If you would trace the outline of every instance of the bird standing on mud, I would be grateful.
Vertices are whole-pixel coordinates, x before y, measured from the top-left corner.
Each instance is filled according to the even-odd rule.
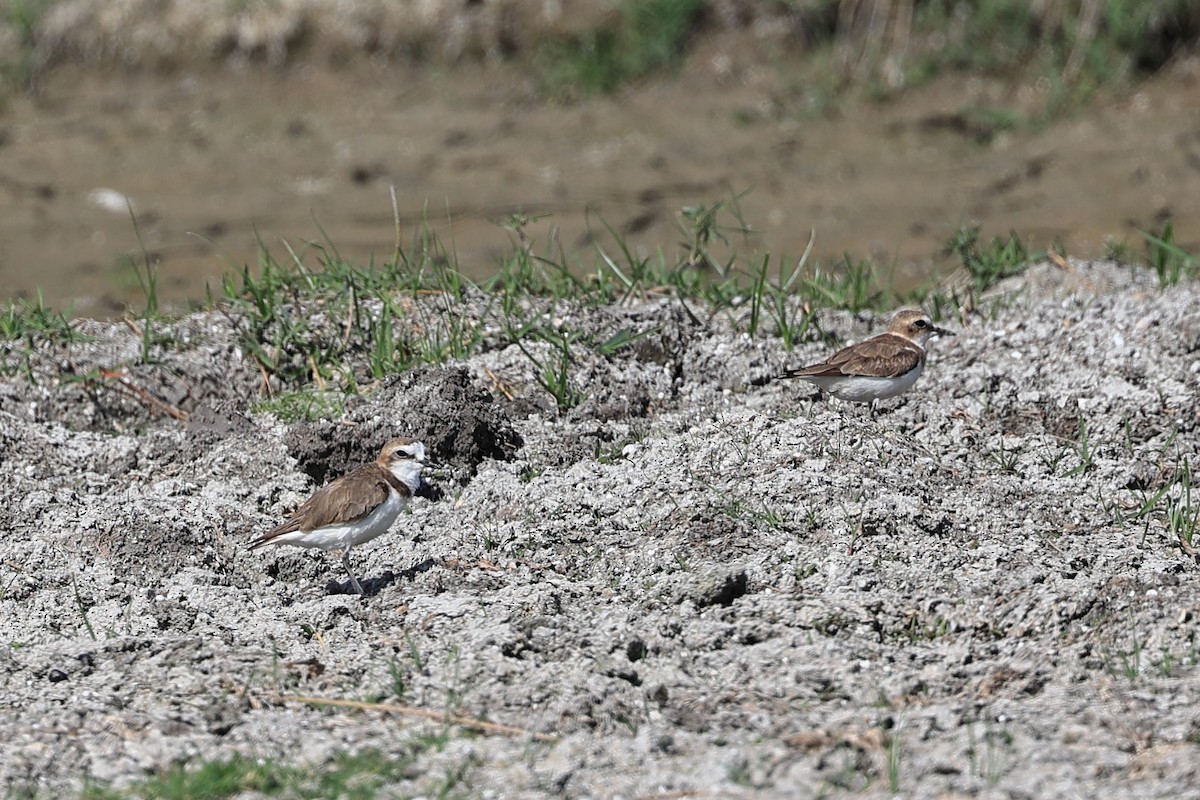
[[[922,373],[926,362],[926,344],[932,336],[955,335],[950,331],[936,326],[925,312],[917,309],[903,309],[894,314],[886,332],[843,349],[825,361],[782,373],[781,378],[800,378],[843,400],[874,405],[876,401],[897,396],[911,389]]]
[[[342,560],[355,594],[364,593],[350,566],[349,557],[351,549],[386,532],[420,486],[422,469],[426,464],[426,453],[423,443],[405,438],[395,438],[385,444],[375,462],[361,466],[320,489],[281,524],[251,543],[252,550],[267,544],[287,544],[326,551],[339,548],[343,550]]]

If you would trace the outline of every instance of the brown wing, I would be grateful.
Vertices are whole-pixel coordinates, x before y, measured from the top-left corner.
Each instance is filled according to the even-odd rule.
[[[842,350],[826,361],[784,373],[784,377],[830,377],[853,376],[897,377],[910,371],[920,363],[923,353],[918,347],[906,339],[890,334],[883,334]]]
[[[250,550],[259,547],[284,534],[300,531],[310,531],[336,522],[353,522],[361,519],[389,498],[389,486],[385,471],[376,464],[367,464],[321,488],[308,500],[296,509],[285,522],[251,543]]]

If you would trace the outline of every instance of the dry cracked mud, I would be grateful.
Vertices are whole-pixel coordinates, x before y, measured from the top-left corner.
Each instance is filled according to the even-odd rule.
[[[777,336],[747,336],[736,313],[711,315],[662,298],[626,306],[554,309],[578,329],[647,331],[639,343],[606,358],[581,352],[573,372],[585,402],[561,414],[536,383],[530,360],[515,346],[493,346],[466,360],[389,379],[338,419],[291,425],[247,410],[262,388],[225,315],[196,314],[169,327],[179,345],[124,373],[124,381],[191,415],[185,424],[121,384],[67,378],[135,361],[142,340],[124,324],[80,323],[90,342],[39,346],[23,372],[0,383],[3,542],[0,557],[1,784],[7,796],[63,796],[89,783],[122,787],[173,766],[241,756],[326,768],[338,754],[375,751],[413,763],[381,796],[428,796],[455,776],[451,796],[493,797],[1187,797],[1200,785],[1197,557],[1189,470],[1197,455],[1200,289],[1192,284],[1161,290],[1141,272],[1108,263],[1074,263],[1068,273],[1044,264],[1005,284],[986,314],[948,322],[960,335],[933,344],[929,367],[914,391],[870,415],[769,376],[880,329],[870,315],[821,314],[823,336],[786,353]],[[445,465],[391,532],[354,553],[369,596],[351,596],[336,557],[291,549],[247,552],[248,540],[391,434],[421,435]],[[295,696],[399,703],[521,729],[512,736],[408,716],[298,702]]]

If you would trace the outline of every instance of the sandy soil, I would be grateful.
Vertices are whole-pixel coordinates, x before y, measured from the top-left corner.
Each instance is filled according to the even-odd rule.
[[[395,237],[388,186],[396,186],[406,238],[426,223],[453,245],[465,273],[490,275],[511,234],[496,224],[515,211],[542,218],[527,229],[540,243],[553,239],[586,270],[594,261],[593,240],[611,246],[605,222],[646,254],[677,249],[681,209],[742,197],[741,208],[754,233],[730,238],[739,251],[795,259],[816,231],[814,257],[826,263],[843,255],[874,256],[904,284],[926,276],[957,225],[980,224],[990,236],[1017,230],[1035,250],[1060,241],[1071,254],[1096,258],[1109,238],[1143,249],[1137,229],[1150,230],[1172,215],[1189,245],[1197,234],[1185,222],[1200,215],[1200,154],[1196,112],[1200,97],[1194,62],[1184,62],[1131,94],[1047,125],[981,142],[972,109],[1001,108],[1031,113],[1045,104],[1045,87],[1006,88],[995,82],[951,78],[925,86],[884,105],[848,103],[826,115],[813,77],[747,32],[731,32],[702,43],[679,75],[604,98],[564,105],[542,102],[527,72],[494,64],[415,68],[398,63],[376,66],[203,67],[131,72],[63,66],[46,74],[33,95],[15,98],[0,114],[0,281],[6,296],[32,296],[39,288],[53,305],[100,318],[145,303],[129,260],[159,264],[159,297],[168,301],[197,300],[229,267],[258,262],[256,235],[285,263],[284,238],[311,266],[319,260],[306,243],[325,245],[322,228],[342,255],[363,262],[391,258]],[[142,244],[129,217],[127,198],[136,212]]]
[[[452,797],[708,797],[1186,797],[1200,781],[1197,556],[1169,527],[1195,527],[1197,511],[1183,477],[1197,457],[1200,290],[1190,285],[1161,292],[1127,267],[1077,263],[1069,274],[1047,264],[1006,285],[985,314],[952,325],[960,335],[934,344],[929,368],[910,396],[888,402],[875,418],[769,376],[879,330],[879,321],[828,313],[821,323],[830,336],[786,354],[775,336],[747,337],[729,314],[692,318],[670,299],[623,307],[546,309],[565,325],[602,336],[620,327],[653,333],[609,359],[580,352],[575,374],[586,403],[560,415],[535,382],[528,358],[498,340],[467,361],[395,377],[335,421],[289,425],[243,412],[260,387],[222,314],[195,315],[172,326],[181,344],[126,372],[127,383],[193,414],[181,424],[118,384],[87,384],[64,375],[135,359],[141,342],[126,326],[81,322],[91,341],[64,349],[46,344],[29,361],[36,384],[15,377],[0,383],[0,459],[9,478],[0,489],[6,531],[0,554],[1,785],[8,795],[58,796],[86,780],[121,785],[172,765],[240,755],[328,768],[336,753],[375,750],[414,761],[386,796],[432,795],[453,775]],[[292,550],[247,551],[246,544],[312,491],[396,433],[418,435],[446,466],[392,531],[354,554],[369,597],[350,596],[336,557]],[[523,729],[513,736],[452,727],[436,746],[439,722],[299,703],[294,696],[398,702]]]

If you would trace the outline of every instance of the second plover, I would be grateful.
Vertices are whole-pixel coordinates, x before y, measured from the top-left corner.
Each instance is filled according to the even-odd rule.
[[[897,396],[911,389],[922,373],[926,362],[925,345],[931,337],[955,334],[935,325],[927,314],[917,309],[904,309],[894,314],[886,332],[840,350],[826,361],[781,373],[782,378],[800,378],[843,400],[860,403],[869,403]]]

